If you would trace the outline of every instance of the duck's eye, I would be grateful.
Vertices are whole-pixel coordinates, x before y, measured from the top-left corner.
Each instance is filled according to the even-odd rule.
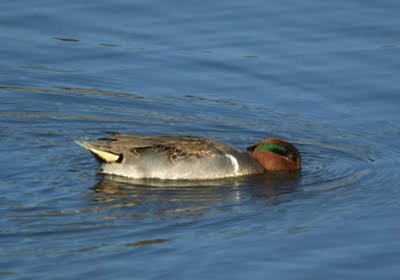
[[[297,157],[295,154],[291,153],[289,153],[288,157],[291,161],[295,161]]]

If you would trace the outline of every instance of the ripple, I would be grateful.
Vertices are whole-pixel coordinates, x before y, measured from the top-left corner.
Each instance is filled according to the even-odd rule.
[[[132,93],[123,92],[106,90],[93,88],[80,88],[74,87],[56,86],[53,88],[48,89],[46,88],[22,87],[18,86],[0,86],[0,90],[22,92],[42,93],[46,94],[69,95],[80,93],[98,95],[108,96],[115,97],[119,97],[135,99],[145,99],[145,97]],[[25,67],[29,67],[33,69],[33,66],[23,66]],[[38,67],[34,68],[38,70]],[[40,68],[43,69],[43,67]]]
[[[149,240],[144,240],[131,243],[124,244],[124,246],[129,247],[141,247],[153,245],[162,243],[166,243],[171,241],[171,239],[153,239]]]
[[[375,161],[371,157],[355,150],[349,150],[340,146],[325,144],[308,143],[299,146],[302,153],[303,162],[301,184],[303,191],[307,191],[326,190],[349,185],[358,181],[365,177],[372,172],[372,165]]]
[[[65,42],[79,42],[80,40],[81,39],[71,38],[55,37],[53,39]]]

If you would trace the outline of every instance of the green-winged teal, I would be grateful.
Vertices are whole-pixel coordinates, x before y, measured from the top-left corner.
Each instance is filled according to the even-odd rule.
[[[231,146],[206,138],[187,136],[149,136],[113,133],[111,137],[95,140],[77,141],[77,143],[91,152],[101,164],[100,172],[134,178],[147,178],[170,179],[174,180],[181,179],[195,180],[214,179],[261,173],[267,171],[299,171],[301,166],[301,157],[297,150],[292,144],[277,138],[266,139],[249,146],[246,151],[241,151]]]

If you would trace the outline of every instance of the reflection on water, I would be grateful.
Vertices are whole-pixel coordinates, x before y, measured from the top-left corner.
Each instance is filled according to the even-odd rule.
[[[152,215],[164,215],[174,213],[183,213],[190,216],[197,215],[204,215],[210,212],[221,211],[225,211],[224,208],[216,210],[219,205],[241,203],[248,200],[257,199],[269,199],[280,195],[292,193],[297,191],[299,180],[299,175],[291,173],[277,174],[265,174],[254,176],[249,176],[238,178],[232,178],[217,180],[194,181],[142,180],[106,175],[93,187],[94,193],[94,201],[101,203],[100,208],[120,208],[134,206],[138,206],[134,216],[137,218]]]

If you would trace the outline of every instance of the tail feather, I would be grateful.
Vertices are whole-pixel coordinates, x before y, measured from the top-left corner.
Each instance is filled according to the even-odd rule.
[[[116,162],[121,159],[121,155],[115,154],[108,151],[101,150],[100,148],[90,143],[90,141],[75,141],[77,144],[88,150],[93,154],[94,154],[96,158],[103,162],[112,163],[112,162]]]

